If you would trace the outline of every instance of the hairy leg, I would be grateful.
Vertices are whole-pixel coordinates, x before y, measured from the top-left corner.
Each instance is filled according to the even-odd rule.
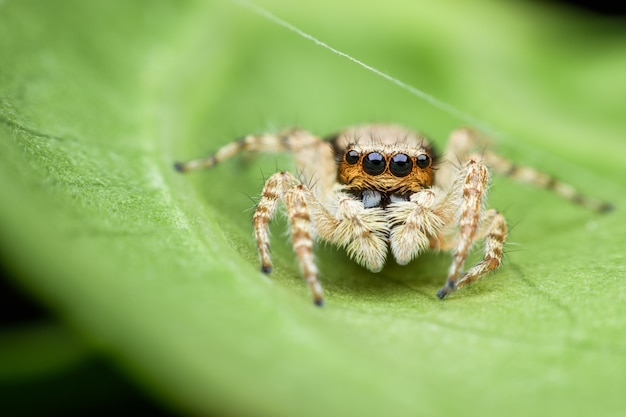
[[[608,203],[599,201],[585,196],[580,193],[571,185],[563,182],[550,175],[530,167],[517,165],[508,159],[489,151],[485,151],[483,155],[483,160],[495,173],[513,178],[517,181],[530,184],[540,188],[547,189],[564,198],[574,203],[599,212],[608,212],[613,209],[612,205]]]
[[[316,236],[322,239],[346,248],[348,252],[358,262],[371,270],[380,270],[384,264],[387,248],[386,237],[386,222],[382,209],[364,209],[362,203],[338,191],[330,198],[337,200],[332,214],[309,188],[289,172],[281,172],[271,175],[266,182],[259,202],[253,218],[253,223],[261,265],[261,272],[270,273],[272,269],[270,250],[269,224],[274,216],[281,200],[284,202],[291,229],[292,244],[303,274],[309,286],[316,305],[323,305],[322,288],[318,280],[318,273],[313,254],[313,246]]]
[[[457,242],[453,254],[453,260],[448,272],[446,284],[437,294],[440,299],[457,289],[458,277],[467,257],[472,244],[475,240],[476,234],[478,228],[482,217],[484,197],[489,180],[489,174],[487,168],[482,164],[474,160],[469,160],[460,174],[462,191],[461,203],[459,209],[459,233]]]
[[[390,248],[398,264],[405,265],[430,246],[431,236],[438,236],[445,224],[445,218],[439,213],[433,210],[436,197],[435,191],[431,189],[425,189],[411,196],[410,201],[394,203],[387,208],[392,226],[390,234]]]
[[[484,238],[484,256],[481,261],[462,275],[458,280],[454,289],[450,290],[447,285],[439,290],[438,295],[441,298],[446,297],[449,293],[466,285],[478,279],[489,272],[497,268],[501,263],[503,253],[503,249],[507,235],[507,225],[504,216],[495,209],[492,209],[485,212],[481,225],[475,236],[475,241]],[[458,237],[452,238],[442,238],[439,242],[438,249],[446,249],[453,246]]]
[[[207,157],[183,162],[178,162],[174,164],[175,169],[181,172],[185,172],[212,167],[242,152],[277,152],[292,151],[296,152],[304,147],[313,145],[321,142],[321,139],[305,131],[291,128],[277,134],[249,134],[233,142],[224,145],[215,152]]]
[[[240,153],[247,152],[264,152],[268,153],[285,152],[293,153],[297,173],[307,181],[317,194],[323,195],[329,193],[336,180],[336,165],[331,145],[320,138],[306,131],[295,128],[289,128],[277,134],[251,134],[225,145],[208,157],[182,162],[178,162],[173,165],[178,172],[187,172],[212,167]]]
[[[284,200],[288,218],[290,223],[291,233],[292,245],[300,266],[303,275],[309,287],[315,304],[319,306],[323,306],[323,291],[320,283],[318,279],[318,270],[313,256],[314,228],[312,221],[312,214],[307,199],[307,195],[304,185],[300,184],[286,192]]]
[[[527,166],[517,165],[510,160],[487,149],[488,142],[474,131],[467,128],[462,128],[454,131],[451,135],[443,157],[441,167],[436,178],[436,184],[445,189],[451,184],[460,168],[462,161],[473,159],[480,161],[486,165],[495,173],[509,177],[515,180],[549,190],[573,203],[581,205],[598,212],[607,212],[613,209],[611,204],[599,201],[585,196],[580,193],[571,185],[563,182],[548,174]]]

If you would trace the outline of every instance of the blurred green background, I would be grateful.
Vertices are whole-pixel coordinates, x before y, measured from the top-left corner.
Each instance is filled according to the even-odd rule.
[[[277,130],[294,124],[323,135],[355,123],[386,121],[404,124],[428,134],[442,150],[451,130],[468,123],[235,3],[203,1],[23,1],[0,1],[0,247],[4,271],[0,336],[0,414],[8,416],[43,415],[235,415],[239,416],[348,415],[525,415],[618,416],[626,413],[626,300],[624,243],[626,94],[626,28],[623,20],[590,15],[571,7],[519,1],[432,2],[391,0],[382,4],[321,1],[307,4],[265,0],[257,4],[338,49],[468,113],[490,128],[494,149],[518,162],[534,166],[568,181],[590,196],[613,203],[617,210],[602,217],[544,191],[495,177],[488,205],[503,210],[512,227],[505,265],[496,273],[442,302],[434,298],[450,261],[448,254],[426,254],[405,268],[390,264],[379,274],[372,274],[351,263],[341,251],[322,246],[317,253],[327,298],[324,309],[313,308],[279,220],[273,225],[275,271],[268,279],[259,274],[249,218],[264,177],[291,165],[288,156],[240,157],[210,171],[182,176],[172,170],[172,161],[201,156],[245,133]]]

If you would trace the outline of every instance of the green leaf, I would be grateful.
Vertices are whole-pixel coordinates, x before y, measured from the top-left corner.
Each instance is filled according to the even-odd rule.
[[[313,306],[283,233],[285,221],[274,223],[273,253],[276,271],[267,279],[259,273],[250,222],[252,202],[266,176],[291,164],[286,156],[238,158],[206,172],[182,176],[172,170],[173,161],[202,155],[243,134],[298,125],[322,135],[352,124],[378,120],[405,124],[428,133],[442,149],[448,133],[464,121],[237,4],[200,1],[83,2],[66,0],[0,3],[0,132],[1,248],[21,284],[54,309],[70,325],[164,403],[187,413],[272,416],[339,415],[619,415],[626,407],[623,389],[626,379],[626,302],[623,209],[626,205],[624,83],[626,31],[617,23],[521,2],[423,3],[395,1],[357,6],[328,1],[300,4],[268,0],[261,3],[275,14],[358,59],[415,86],[493,127],[496,150],[520,163],[534,166],[568,181],[588,195],[615,204],[615,212],[601,216],[551,194],[501,178],[495,178],[489,204],[502,210],[513,227],[505,265],[496,273],[442,302],[433,295],[443,282],[450,255],[428,253],[405,268],[391,264],[376,275],[353,264],[342,251],[320,246],[317,257],[327,297],[323,310]]]

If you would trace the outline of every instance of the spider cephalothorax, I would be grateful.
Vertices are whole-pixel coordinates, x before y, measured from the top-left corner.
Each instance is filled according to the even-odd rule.
[[[327,241],[344,248],[355,261],[374,272],[382,270],[389,253],[401,264],[406,264],[426,249],[452,250],[452,259],[445,284],[436,294],[441,298],[497,268],[501,263],[507,231],[506,220],[497,210],[484,210],[486,193],[490,178],[487,166],[496,172],[550,189],[574,202],[603,212],[611,206],[582,197],[571,187],[547,175],[527,167],[518,167],[507,159],[485,150],[478,154],[471,153],[476,146],[475,134],[465,128],[452,133],[443,158],[439,161],[432,147],[425,138],[402,126],[373,124],[350,128],[326,141],[305,131],[291,128],[279,134],[249,135],[225,146],[209,157],[174,165],[181,172],[215,165],[241,151],[291,151],[294,156],[298,177],[286,171],[271,175],[266,181],[253,218],[256,240],[263,272],[269,273],[272,268],[269,246],[269,223],[276,213],[279,203],[284,203],[289,221],[293,248],[316,305],[324,302],[313,252],[315,240]],[[463,273],[463,267],[472,244],[483,239],[484,255],[482,260]]]
[[[362,200],[367,207],[381,205],[385,207],[393,201],[407,201],[411,194],[433,185],[435,165],[437,158],[434,150],[425,138],[410,131],[398,132],[399,127],[384,125],[369,125],[350,129],[333,138],[331,142],[338,165],[338,182],[345,185],[347,190]]]

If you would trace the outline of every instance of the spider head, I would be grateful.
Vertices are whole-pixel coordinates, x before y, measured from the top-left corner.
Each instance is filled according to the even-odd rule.
[[[355,147],[347,149],[339,165],[338,180],[352,190],[374,190],[387,193],[397,193],[401,194],[414,192],[432,185],[434,173],[433,166],[433,157],[427,149],[418,149],[414,152],[398,151],[388,151],[373,149],[360,149]]]
[[[335,138],[334,145],[338,163],[338,181],[346,185],[349,190],[354,191],[374,190],[384,193],[406,194],[415,192],[432,185],[434,176],[434,165],[436,158],[434,150],[423,137],[399,127],[386,125],[369,125],[351,129]]]

